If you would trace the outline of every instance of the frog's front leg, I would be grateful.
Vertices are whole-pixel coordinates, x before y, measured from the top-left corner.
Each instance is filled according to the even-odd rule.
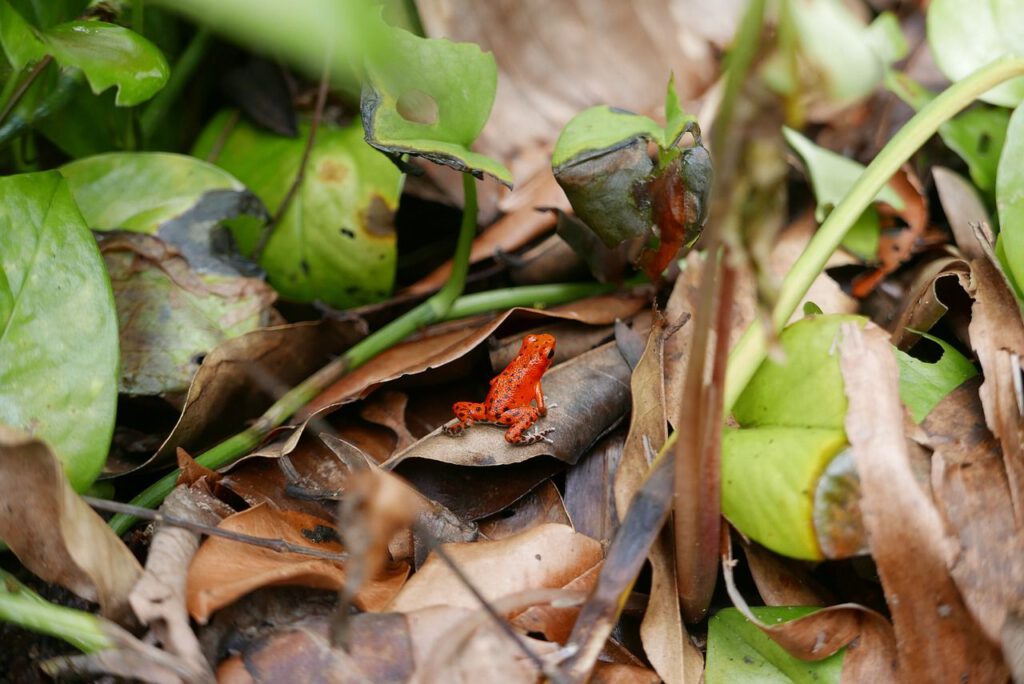
[[[473,423],[486,420],[485,415],[485,407],[483,403],[471,402],[458,402],[453,405],[453,411],[456,417],[444,425],[442,429],[445,434],[452,436],[459,436]]]
[[[528,431],[541,417],[540,409],[531,406],[506,409],[500,415],[499,423],[505,425],[511,425],[505,433],[505,438],[509,443],[517,445],[527,445],[541,441],[552,442],[546,435],[554,431],[554,427],[541,430]]]

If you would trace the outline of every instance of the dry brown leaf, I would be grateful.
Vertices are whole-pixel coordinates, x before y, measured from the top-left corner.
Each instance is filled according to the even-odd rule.
[[[487,425],[475,425],[456,438],[445,434],[440,427],[404,451],[397,454],[382,465],[389,469],[397,469],[404,461],[421,460],[467,466],[492,466],[516,464],[538,456],[551,455],[571,465],[622,418],[628,409],[629,395],[628,377],[629,369],[614,343],[609,343],[552,368],[543,377],[543,387],[549,403],[557,405],[537,424],[541,427],[554,427],[555,431],[550,434],[551,444],[542,441],[527,445],[510,445],[505,441],[503,428]]]
[[[415,441],[415,437],[410,433],[405,421],[405,413],[408,402],[408,398],[404,393],[391,390],[385,390],[372,394],[360,408],[360,416],[365,420],[385,427],[394,432],[397,439],[393,451],[400,451],[406,448]]]
[[[998,443],[987,429],[977,392],[979,382],[976,378],[966,382],[943,399],[929,414],[922,425],[933,453],[932,483],[937,503],[959,550],[949,568],[967,606],[991,641],[1000,642],[1009,613],[1024,606],[1024,533],[1015,523],[1008,485]],[[1004,654],[1009,652],[1004,642]]]
[[[189,564],[199,546],[199,534],[179,527],[163,525],[158,528],[150,545],[144,573],[134,587],[129,597],[132,608],[141,622],[150,628],[164,649],[185,661],[197,672],[206,672],[212,680],[213,673],[202,652],[196,636],[191,627],[186,607],[186,581]],[[178,486],[170,493],[159,509],[165,515],[214,526],[231,510],[199,486],[193,487]]]
[[[194,619],[204,625],[212,613],[248,593],[260,587],[288,584],[335,590],[341,589],[345,582],[345,571],[340,563],[287,552],[279,552],[213,536],[201,546],[189,569],[187,600],[188,609]],[[331,539],[334,533],[331,521],[292,511],[280,511],[261,505],[226,518],[219,526],[223,529],[271,539],[280,539],[309,548],[341,553],[341,545]],[[386,574],[364,584],[355,600],[356,605],[365,610],[378,610],[389,602],[404,583],[408,570],[407,566],[399,565],[388,570]]]
[[[576,321],[593,325],[608,325],[618,318],[627,319],[646,305],[645,297],[608,295],[590,298],[544,311],[525,308],[517,308],[506,311],[479,327],[467,329],[465,322],[456,321],[452,328],[442,333],[414,339],[388,349],[345,376],[314,399],[304,410],[303,414],[317,416],[321,411],[332,410],[339,404],[363,397],[380,384],[449,364],[465,355],[507,324],[522,328],[530,328],[563,320]]]
[[[755,543],[740,539],[740,545],[744,552],[755,584],[766,606],[823,606],[833,602],[830,596],[812,577],[805,566],[795,561],[780,556]]]
[[[646,668],[632,665],[613,663],[598,662],[589,681],[593,684],[656,684],[664,680],[655,672]],[[702,670],[697,670],[697,677],[688,681],[698,682]],[[684,681],[682,680],[668,680],[670,684],[674,681]]]
[[[618,525],[618,514],[615,507],[614,481],[623,450],[626,433],[625,426],[620,426],[599,441],[584,458],[567,471],[564,498],[567,511],[576,530],[607,545],[613,538]]]
[[[640,627],[640,634],[645,653],[659,676],[668,684],[681,684],[685,682],[699,682],[704,668],[704,660],[702,654],[693,644],[682,621],[677,582],[674,539],[671,526],[665,526],[650,550],[649,557],[652,569],[652,575],[649,602]]]
[[[985,379],[980,389],[980,395],[987,424],[1000,441],[1016,519],[1019,526],[1024,520],[1024,414],[1020,385],[1021,375],[1021,358],[1024,354],[1024,328],[1018,303],[1003,275],[996,266],[990,244],[979,234],[978,242],[987,255],[971,261],[974,304],[969,329],[972,346],[981,365]]]
[[[989,214],[974,185],[955,172],[943,167],[932,167],[932,174],[942,207],[948,221],[956,243],[965,256],[970,259],[982,257],[983,253],[975,238],[973,225],[981,223],[991,225]]]
[[[955,330],[962,329],[966,332],[968,311],[950,310],[954,298],[946,296],[950,301],[944,302],[940,293],[948,285],[968,291],[970,278],[970,267],[965,260],[955,257],[942,257],[922,265],[903,296],[904,305],[888,327],[893,337],[893,344],[904,350],[910,349],[921,337],[912,331],[928,331],[943,317],[950,316],[949,322]]]
[[[856,324],[844,324],[839,348],[841,368],[849,404],[845,426],[857,464],[862,490],[861,509],[872,552],[892,616],[896,636],[898,676],[904,681],[943,681],[1004,682],[1009,676],[998,648],[979,631],[946,568],[951,554],[941,519],[930,497],[922,491],[912,471],[904,433],[904,415],[898,392],[898,367],[886,333],[870,322],[862,332]]]
[[[541,524],[554,523],[572,526],[572,522],[569,517],[557,487],[549,480],[530,492],[511,507],[479,522],[480,530],[486,539],[495,540],[509,537]]]
[[[61,585],[85,599],[99,603],[103,615],[119,621],[130,619],[128,594],[143,571],[135,557],[99,516],[72,489],[60,463],[46,444],[10,427],[0,425],[0,529],[0,537],[29,570],[45,581]]]
[[[358,339],[363,333],[357,320],[340,323],[325,321],[318,323],[300,323],[260,329],[220,344],[208,354],[193,380],[181,415],[173,430],[156,453],[144,463],[107,462],[107,474],[124,474],[145,467],[155,468],[174,463],[176,448],[183,447],[196,454],[238,431],[249,420],[257,417],[281,395]]]
[[[492,600],[510,594],[538,588],[563,588],[602,560],[602,551],[599,543],[563,525],[543,524],[517,535],[498,541],[483,541],[475,543],[445,545],[446,551],[485,598]],[[408,613],[429,606],[450,606],[478,609],[479,602],[442,560],[432,554],[424,566],[411,578],[389,606],[389,610]]]

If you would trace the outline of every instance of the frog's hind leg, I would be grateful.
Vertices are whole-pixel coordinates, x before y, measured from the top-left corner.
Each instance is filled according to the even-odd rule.
[[[528,431],[542,415],[538,408],[530,406],[507,409],[500,414],[499,422],[504,425],[511,425],[505,433],[505,440],[512,444],[521,445],[532,444],[539,441],[552,442],[545,436],[549,433],[553,432],[554,428],[539,430]]]
[[[456,417],[444,425],[442,429],[447,435],[456,436],[462,434],[464,430],[474,423],[485,420],[485,409],[484,404],[475,402],[458,402],[453,405],[453,411]]]

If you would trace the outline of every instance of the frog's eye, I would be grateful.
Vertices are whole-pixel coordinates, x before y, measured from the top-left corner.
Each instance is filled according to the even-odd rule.
[[[548,359],[552,359],[555,353],[555,349],[553,348],[549,348],[547,352],[547,357]]]

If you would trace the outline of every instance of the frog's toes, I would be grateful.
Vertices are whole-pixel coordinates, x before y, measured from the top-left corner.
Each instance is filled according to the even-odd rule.
[[[552,440],[546,436],[556,430],[552,426],[551,428],[537,429],[536,428],[528,431],[522,435],[522,438],[519,444],[526,445],[533,444],[541,441],[553,444]]]
[[[465,431],[467,426],[463,422],[456,418],[446,423],[442,426],[442,432],[447,435],[454,437],[461,436]]]

